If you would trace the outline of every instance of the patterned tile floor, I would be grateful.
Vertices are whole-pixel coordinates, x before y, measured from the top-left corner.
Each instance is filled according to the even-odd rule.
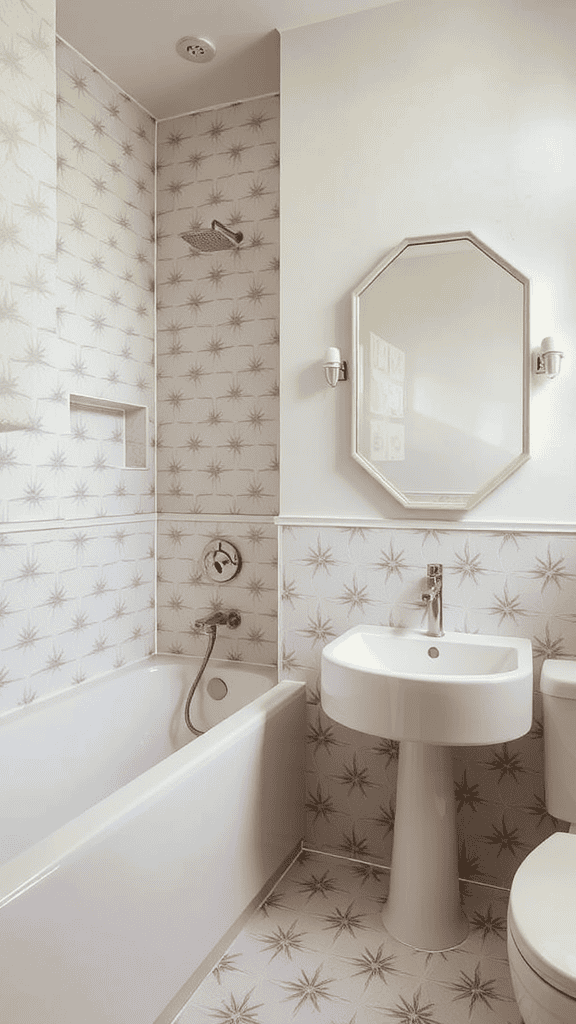
[[[380,925],[379,912],[387,894],[388,874],[384,869],[305,850],[252,917],[209,976],[203,981],[177,1019],[180,1024],[352,1024],[522,1024],[513,996],[506,954],[507,891],[466,882],[462,902],[471,926],[466,942],[445,954],[417,952],[393,939]]]

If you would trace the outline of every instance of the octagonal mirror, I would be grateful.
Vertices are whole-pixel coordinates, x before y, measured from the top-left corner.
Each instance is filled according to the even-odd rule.
[[[353,457],[406,508],[469,510],[513,473],[528,457],[529,339],[528,335],[529,281],[523,274],[469,232],[407,239],[387,255],[353,293],[354,368]]]

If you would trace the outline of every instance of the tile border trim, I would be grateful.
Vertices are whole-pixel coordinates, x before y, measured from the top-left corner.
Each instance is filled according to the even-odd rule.
[[[49,530],[92,529],[103,526],[132,525],[147,523],[155,525],[157,520],[156,514],[152,512],[146,513],[132,513],[124,515],[119,515],[96,517],[91,518],[36,520],[0,523],[0,536],[10,534],[44,532]]]
[[[187,522],[212,523],[218,523],[219,525],[223,523],[262,523],[268,525],[273,525],[277,522],[275,516],[270,515],[232,514],[224,513],[220,514],[204,513],[191,513],[173,512],[158,512],[157,517],[158,523],[169,521],[176,519],[181,519]]]
[[[274,522],[280,527],[331,527],[338,528],[414,530],[441,533],[457,531],[474,532],[567,534],[576,536],[576,522],[570,523],[499,521],[457,521],[381,519],[376,518],[312,516],[280,516],[274,517]]]

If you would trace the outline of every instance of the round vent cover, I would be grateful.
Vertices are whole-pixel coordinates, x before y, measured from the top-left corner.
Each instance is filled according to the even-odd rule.
[[[198,63],[204,63],[212,60],[215,55],[216,49],[213,43],[206,39],[199,37],[190,36],[183,37],[176,43],[176,50],[181,57],[187,60]]]

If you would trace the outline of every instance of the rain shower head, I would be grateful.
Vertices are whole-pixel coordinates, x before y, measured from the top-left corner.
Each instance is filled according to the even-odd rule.
[[[213,220],[210,229],[203,229],[183,233],[179,235],[192,247],[201,252],[210,252],[237,248],[243,240],[243,232],[234,232],[227,228],[217,220]]]

